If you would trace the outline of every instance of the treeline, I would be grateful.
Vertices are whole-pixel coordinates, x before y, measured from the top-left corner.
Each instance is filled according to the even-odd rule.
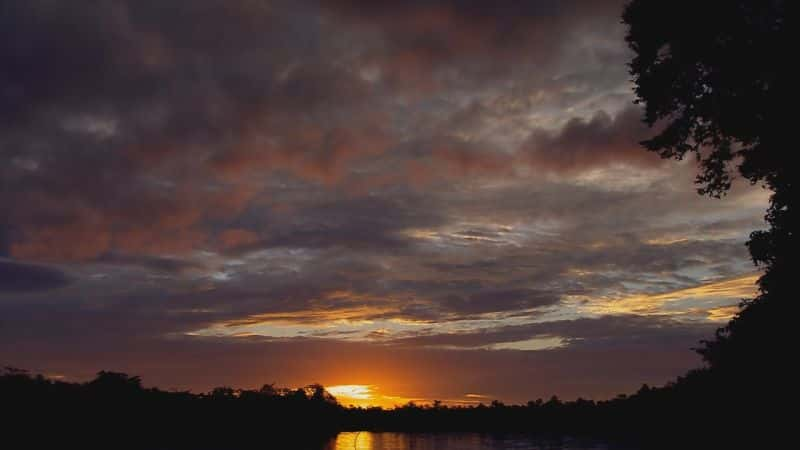
[[[450,407],[442,404],[419,406],[411,404],[392,410],[376,408],[347,409],[343,411],[345,418],[342,422],[347,429],[406,431],[466,431],[496,433],[530,433],[545,437],[578,436],[599,438],[638,449],[659,448],[700,448],[705,449],[762,448],[765,443],[780,436],[780,425],[774,419],[780,415],[777,405],[780,385],[767,386],[753,382],[752,373],[725,373],[711,368],[692,371],[663,387],[653,388],[645,385],[631,395],[620,395],[613,399],[598,401],[582,399],[563,401],[554,396],[548,400],[531,401],[521,405],[508,405],[495,401],[488,405]]]
[[[315,449],[342,428],[338,421],[342,409],[322,386],[314,385],[295,390],[279,389],[267,384],[261,390],[242,390],[222,387],[200,394],[143,387],[139,377],[113,372],[101,371],[93,381],[82,383],[64,382],[8,368],[0,376],[0,403],[7,414],[2,427],[4,441],[26,443],[22,448],[42,448],[55,444],[82,447],[134,448],[144,450],[183,448],[202,449],[248,448],[252,447],[269,448],[280,443],[284,448]]]
[[[139,377],[113,372],[100,372],[93,381],[82,383],[63,382],[8,368],[0,376],[0,399],[5,411],[11,412],[11,419],[6,421],[7,437],[18,435],[25,442],[43,444],[54,443],[156,449],[184,448],[209,449],[283,446],[298,449],[320,449],[325,441],[340,431],[357,430],[427,432],[465,431],[494,433],[519,432],[552,437],[566,435],[604,438],[651,448],[668,446],[718,448],[762,438],[759,433],[770,426],[765,398],[751,391],[747,394],[736,388],[737,380],[707,369],[697,370],[662,388],[642,387],[637,393],[603,401],[582,400],[562,401],[557,398],[532,401],[522,405],[508,405],[495,401],[488,405],[468,406],[448,406],[437,402],[431,405],[407,405],[393,409],[343,407],[319,384],[297,389],[282,389],[268,384],[257,390],[217,388],[207,394],[144,388]],[[747,427],[736,427],[746,417]]]

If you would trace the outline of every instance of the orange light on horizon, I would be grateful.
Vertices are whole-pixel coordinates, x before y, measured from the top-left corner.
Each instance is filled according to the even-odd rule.
[[[328,392],[335,396],[349,399],[366,400],[373,398],[372,393],[372,385],[338,385],[326,388]]]
[[[385,409],[391,409],[413,402],[421,404],[426,404],[431,402],[425,399],[382,394],[376,385],[361,385],[353,384],[351,385],[337,385],[326,387],[326,390],[334,396],[340,404],[345,406],[366,407],[381,407]]]
[[[345,406],[364,407],[380,407],[386,409],[392,409],[406,405],[412,402],[419,406],[430,406],[435,404],[435,401],[429,398],[417,397],[408,397],[383,394],[379,392],[379,388],[375,385],[354,385],[337,385],[326,387],[326,390],[335,397],[339,403]],[[441,399],[440,404],[451,406],[465,406],[476,405],[489,399],[487,395],[468,393],[462,398],[451,398]]]

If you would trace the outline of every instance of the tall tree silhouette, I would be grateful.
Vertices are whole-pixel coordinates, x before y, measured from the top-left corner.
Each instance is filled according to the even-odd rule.
[[[757,298],[743,302],[739,314],[699,350],[712,369],[739,374],[776,374],[787,355],[780,355],[780,348],[786,349],[791,303],[792,250],[796,248],[797,210],[796,163],[791,163],[788,156],[792,126],[788,76],[792,52],[785,22],[786,2],[781,0],[660,1],[634,0],[624,9],[623,22],[629,26],[626,40],[635,55],[630,65],[638,101],[645,106],[645,123],[662,127],[660,133],[642,144],[665,158],[681,159],[693,153],[699,161],[698,192],[718,198],[726,193],[736,172],[754,184],[760,184],[772,191],[766,217],[769,230],[752,232],[747,244],[753,261],[764,269]]]

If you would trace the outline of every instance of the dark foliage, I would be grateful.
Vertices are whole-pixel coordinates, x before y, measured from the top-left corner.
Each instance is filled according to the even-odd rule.
[[[662,388],[643,387],[635,394],[604,401],[581,400],[562,401],[557,398],[531,401],[523,405],[506,405],[499,402],[471,407],[451,407],[438,403],[422,406],[411,404],[391,410],[376,408],[344,408],[318,384],[295,390],[266,385],[257,391],[218,387],[207,393],[175,392],[143,387],[139,378],[113,372],[100,372],[94,380],[84,383],[56,381],[8,368],[0,376],[0,399],[8,418],[3,421],[5,442],[26,442],[26,448],[42,448],[55,445],[82,448],[188,449],[257,448],[322,449],[325,441],[339,431],[359,430],[422,432],[462,431],[496,433],[525,433],[553,439],[563,436],[581,436],[629,443],[638,448],[659,448],[677,445],[709,449],[744,441],[749,436],[726,429],[726,424],[737,419],[733,406],[747,400],[728,395],[731,387],[714,382],[709,370],[696,371]]]
[[[711,367],[730,376],[760,377],[768,373],[770,377],[782,375],[787,360],[784,353],[790,327],[789,318],[794,314],[792,285],[793,265],[792,254],[796,248],[797,212],[796,163],[791,162],[792,107],[789,93],[791,54],[789,31],[785,22],[787,2],[779,0],[737,0],[694,2],[686,1],[668,2],[635,0],[626,7],[622,18],[629,28],[627,42],[636,55],[630,65],[638,101],[645,105],[645,121],[651,125],[661,122],[664,130],[642,145],[664,157],[682,159],[688,152],[697,155],[701,171],[697,178],[700,193],[719,197],[725,194],[736,171],[753,184],[759,183],[772,191],[766,219],[770,229],[752,233],[748,246],[754,262],[763,268],[764,274],[759,280],[760,296],[744,302],[740,314],[699,350]]]
[[[651,125],[663,120],[665,126],[660,133],[642,144],[664,157],[681,159],[688,153],[695,153],[700,161],[701,172],[697,179],[701,193],[719,196],[730,188],[732,166],[738,164],[739,172],[753,183],[764,182],[775,191],[790,181],[791,168],[785,161],[788,115],[789,99],[786,95],[791,51],[788,30],[784,20],[786,4],[780,0],[715,0],[700,2],[684,0],[665,2],[654,0],[635,0],[626,7],[622,18],[629,28],[626,40],[635,54],[630,66],[638,100],[646,106],[645,121]]]
[[[282,445],[286,448],[316,449],[341,427],[336,421],[340,408],[332,397],[318,384],[295,390],[276,389],[270,384],[259,390],[242,390],[220,387],[207,394],[168,391],[143,387],[139,378],[113,372],[100,372],[94,380],[86,383],[70,383],[29,375],[21,370],[7,369],[0,376],[0,400],[7,418],[3,422],[3,441],[24,443],[23,448],[44,448],[54,445],[70,448],[121,448],[154,449],[188,448],[195,449],[247,448],[252,447],[268,448],[272,445]]]
[[[702,398],[694,399],[696,405],[709,411],[709,419],[732,413],[740,419],[726,425],[742,424],[736,431],[774,435],[782,431],[778,404],[794,378],[792,323],[795,319],[793,255],[797,246],[797,165],[791,158],[793,135],[790,81],[793,46],[786,20],[789,3],[782,0],[748,0],[674,1],[634,0],[624,9],[623,20],[629,27],[626,39],[635,56],[630,65],[638,101],[645,105],[645,123],[660,125],[662,131],[642,145],[666,158],[683,158],[689,152],[697,156],[701,170],[697,178],[700,193],[718,197],[725,194],[737,173],[752,183],[764,186],[772,192],[766,216],[767,230],[753,232],[747,244],[754,262],[763,269],[757,298],[743,301],[738,315],[698,350],[709,366],[707,385],[725,389],[734,402],[702,403]]]

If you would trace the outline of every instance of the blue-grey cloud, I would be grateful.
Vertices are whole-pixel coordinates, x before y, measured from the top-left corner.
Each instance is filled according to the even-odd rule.
[[[59,270],[47,267],[0,260],[0,292],[14,292],[45,291],[64,287],[70,283],[70,278],[65,274]]]

